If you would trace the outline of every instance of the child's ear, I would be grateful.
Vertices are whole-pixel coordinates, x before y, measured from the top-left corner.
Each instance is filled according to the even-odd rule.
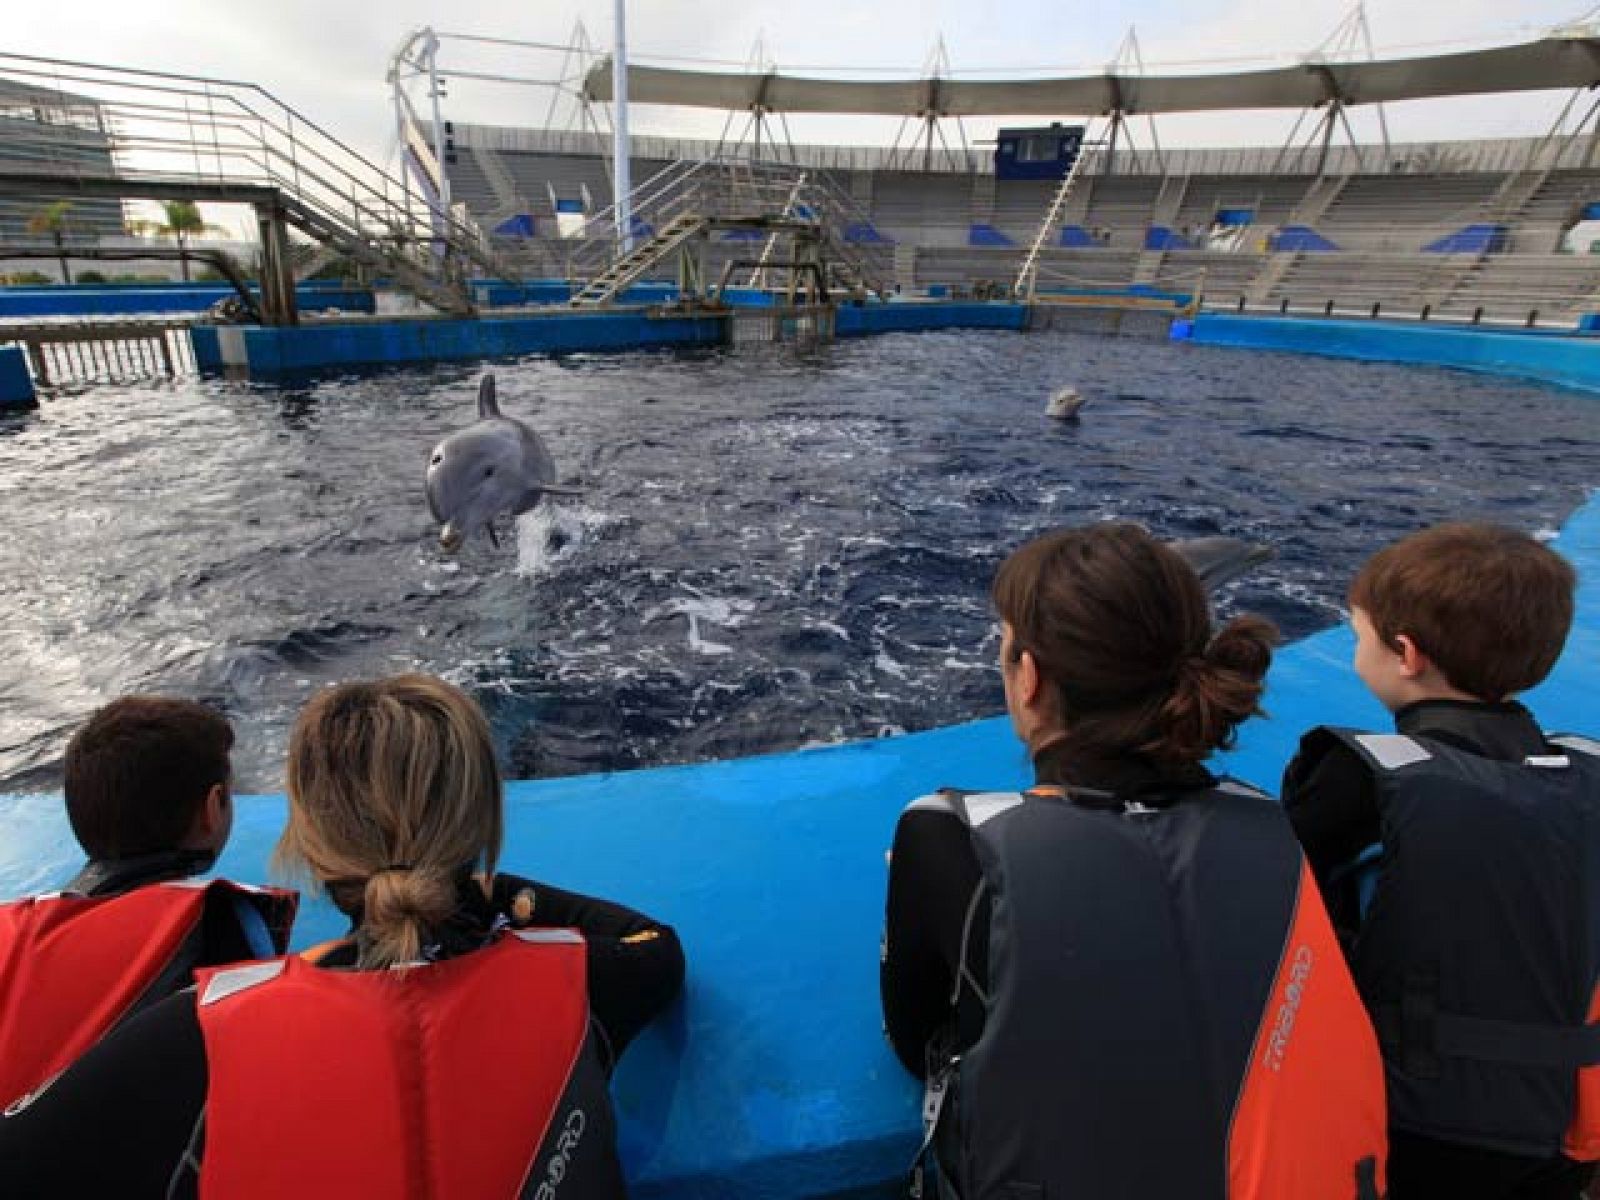
[[[1416,678],[1426,673],[1432,666],[1431,659],[1420,649],[1409,635],[1399,633],[1394,640],[1402,676],[1408,678]]]
[[[1023,650],[1016,663],[1017,681],[1020,697],[1027,706],[1036,705],[1039,695],[1041,678],[1035,658],[1029,651]]]

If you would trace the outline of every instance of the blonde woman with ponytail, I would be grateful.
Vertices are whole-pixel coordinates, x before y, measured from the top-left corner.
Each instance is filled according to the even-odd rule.
[[[1023,1196],[1345,1200],[1382,1195],[1385,1152],[1383,1082],[1378,1048],[1294,836],[1274,800],[1250,787],[1212,774],[1203,762],[1258,710],[1276,631],[1264,619],[1240,616],[1214,631],[1203,583],[1183,553],[1130,524],[1104,524],[1046,534],[1017,550],[1002,563],[992,589],[1000,627],[999,667],[1008,715],[1033,764],[1035,785],[1024,793],[944,791],[916,800],[899,819],[891,854],[881,980],[886,1032],[906,1068],[927,1083],[927,1136],[911,1181],[918,1194],[979,1200]]]
[[[289,819],[277,849],[280,863],[308,874],[352,921],[349,936],[300,956],[199,975],[199,985],[127,1023],[24,1109],[0,1122],[0,1178],[19,1195],[220,1196],[545,1197],[558,1189],[561,1200],[611,1200],[624,1194],[607,1089],[609,1071],[632,1037],[676,996],[684,976],[681,950],[672,929],[619,905],[497,872],[503,829],[501,784],[488,725],[479,707],[460,690],[432,676],[404,675],[329,688],[308,702],[291,735],[288,768]]]

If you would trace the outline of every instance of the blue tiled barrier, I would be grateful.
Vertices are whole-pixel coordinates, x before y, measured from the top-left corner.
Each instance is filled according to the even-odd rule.
[[[992,302],[903,302],[890,304],[842,305],[836,312],[836,336],[843,337],[890,332],[926,331],[941,329],[1006,329],[1019,331],[1025,328],[1027,308],[1019,304]]]
[[[0,346],[0,411],[8,411],[35,407],[37,403],[35,391],[22,347],[13,346]]]
[[[0,317],[21,318],[36,316],[80,316],[167,312],[203,312],[220,299],[237,294],[228,284],[201,283],[175,284],[109,284],[0,287]],[[372,313],[375,306],[372,290],[335,284],[307,283],[296,287],[296,302],[303,312],[317,312],[335,309],[346,312]]]
[[[629,1050],[615,1083],[624,1154],[637,1198],[717,1197],[775,1200],[821,1196],[893,1180],[903,1172],[918,1141],[919,1092],[882,1040],[877,987],[878,944],[886,878],[885,854],[898,812],[911,798],[943,785],[996,789],[1025,784],[1026,762],[1004,717],[921,734],[723,763],[509,784],[505,869],[627,902],[676,925],[689,957],[689,981],[683,1002]],[[1342,627],[1312,637],[1279,652],[1265,703],[1273,719],[1248,723],[1239,747],[1217,765],[1273,790],[1302,730],[1321,721],[1384,728],[1387,718],[1349,669],[1352,639]],[[1556,544],[1580,570],[1579,616],[1567,651],[1551,679],[1528,697],[1536,713],[1551,727],[1581,729],[1593,722],[1592,698],[1600,681],[1600,498],[1571,517]],[[76,869],[77,855],[57,797],[0,795],[0,898],[56,887]],[[281,796],[238,797],[233,837],[218,869],[238,879],[261,880],[285,811]],[[342,932],[332,909],[318,900],[304,907],[294,943],[300,948]]]
[[[1600,390],[1600,342],[1593,338],[1547,332],[1493,330],[1476,327],[1361,320],[1260,317],[1207,313],[1195,319],[1192,341],[1207,344],[1308,353],[1337,357],[1402,362],[1451,367],[1531,379],[1589,390]]]

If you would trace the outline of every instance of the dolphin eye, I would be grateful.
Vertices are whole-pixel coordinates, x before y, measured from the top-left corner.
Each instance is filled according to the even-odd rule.
[[[492,465],[485,468],[485,477],[493,476],[495,472],[495,468]]]
[[[443,460],[443,456],[442,453],[437,453],[432,456],[430,465],[436,466],[441,464]]]

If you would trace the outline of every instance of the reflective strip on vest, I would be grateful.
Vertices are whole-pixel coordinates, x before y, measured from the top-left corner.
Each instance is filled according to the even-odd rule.
[[[208,1060],[206,1140],[200,1180],[201,1195],[246,1199],[297,1195],[314,1179],[316,1194],[450,1200],[515,1197],[530,1174],[553,1117],[561,1110],[567,1155],[586,1130],[603,1137],[596,1113],[562,1103],[588,1036],[586,945],[571,931],[521,931],[535,936],[503,937],[492,946],[457,958],[400,971],[333,971],[290,957],[267,979],[260,970],[213,998],[212,985],[244,971],[207,973],[199,1014]],[[540,1175],[565,1171],[566,1157],[558,1164],[538,1164]]]

